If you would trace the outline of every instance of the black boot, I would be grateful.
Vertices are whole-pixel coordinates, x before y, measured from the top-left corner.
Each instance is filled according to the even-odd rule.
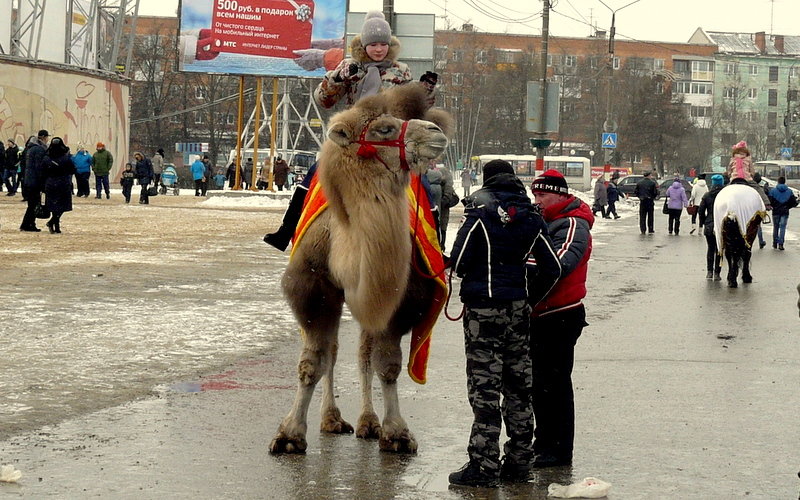
[[[53,218],[51,218],[46,224],[48,228],[50,233],[53,234],[56,232],[55,229],[55,222]]]
[[[295,190],[283,219],[282,224],[276,232],[265,235],[264,242],[270,245],[281,251],[285,251],[293,237],[302,212],[304,201],[307,193],[306,189],[299,188]]]

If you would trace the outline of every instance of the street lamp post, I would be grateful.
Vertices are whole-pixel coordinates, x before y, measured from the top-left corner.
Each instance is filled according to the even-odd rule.
[[[608,48],[609,54],[608,69],[607,102],[606,119],[603,125],[603,132],[615,132],[617,128],[617,124],[612,117],[612,87],[614,55],[615,17],[617,12],[642,0],[635,0],[623,6],[616,9],[612,9],[602,0],[598,0],[603,5],[612,12],[612,16],[611,25],[609,33],[609,41]],[[611,148],[604,148],[604,172],[610,172],[610,166]]]

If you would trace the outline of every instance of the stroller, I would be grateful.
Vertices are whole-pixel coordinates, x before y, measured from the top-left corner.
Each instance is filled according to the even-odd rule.
[[[162,171],[160,182],[160,194],[165,195],[170,188],[175,196],[179,195],[178,180],[177,170],[173,166],[165,166]]]

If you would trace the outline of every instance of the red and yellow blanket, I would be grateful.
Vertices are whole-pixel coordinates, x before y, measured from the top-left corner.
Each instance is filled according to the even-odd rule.
[[[426,382],[427,363],[429,355],[432,330],[445,303],[447,295],[447,286],[444,276],[444,265],[428,198],[418,175],[412,174],[410,185],[406,189],[408,200],[410,220],[409,230],[422,258],[418,264],[419,270],[426,274],[426,278],[435,280],[435,294],[422,320],[412,330],[408,369],[409,376],[416,382],[422,384]],[[293,241],[292,256],[311,223],[327,208],[328,203],[324,193],[315,175],[306,198],[303,210]],[[439,273],[430,278],[434,273]]]

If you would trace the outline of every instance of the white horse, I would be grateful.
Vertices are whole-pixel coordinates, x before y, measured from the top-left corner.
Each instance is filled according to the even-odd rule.
[[[751,247],[757,235],[758,228],[766,216],[765,206],[760,196],[754,188],[743,184],[730,184],[721,190],[714,202],[714,229],[719,253],[725,257],[729,267],[727,279],[729,287],[736,288],[740,260],[742,264],[742,282],[747,283],[753,282],[750,272]]]

